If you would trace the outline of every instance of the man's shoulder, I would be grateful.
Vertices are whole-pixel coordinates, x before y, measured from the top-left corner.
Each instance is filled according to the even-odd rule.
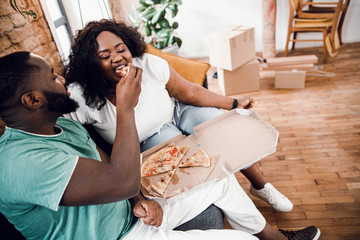
[[[59,117],[57,120],[56,125],[58,126],[64,131],[69,132],[67,131],[74,132],[78,132],[87,133],[86,129],[77,121],[75,120],[63,117]]]
[[[56,122],[56,125],[63,127],[61,126],[67,126],[71,125],[76,126],[81,126],[81,124],[76,121],[75,120],[63,117],[59,117]]]

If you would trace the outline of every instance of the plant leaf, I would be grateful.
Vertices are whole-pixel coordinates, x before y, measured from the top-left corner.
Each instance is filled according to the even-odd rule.
[[[139,2],[142,6],[147,7],[151,6],[152,4],[145,3],[143,0],[140,0]]]
[[[151,21],[153,23],[151,24],[156,24],[161,21],[164,17],[166,12],[164,11],[166,10],[161,10],[157,12],[156,13],[153,17]]]
[[[143,1],[144,3],[149,5],[150,6],[155,4],[154,1],[150,0],[147,0]]]
[[[152,19],[153,17],[157,12],[154,8],[149,8],[148,11],[143,14],[142,14],[140,18],[145,22]]]
[[[161,0],[152,0],[153,4],[160,4],[161,2]]]
[[[178,22],[173,22],[172,27],[173,29],[177,29],[179,25]]]
[[[172,2],[173,4],[182,5],[182,0],[173,0]]]
[[[171,27],[168,20],[165,18],[159,22],[159,25],[163,28],[171,28]]]
[[[143,12],[149,7],[145,6],[142,6],[138,8],[135,10],[138,12]]]
[[[172,6],[171,4],[170,10],[172,18],[173,18],[177,15],[178,11],[178,5],[177,4],[173,4]]]
[[[146,36],[151,36],[151,32],[152,32],[150,25],[146,24],[145,26]]]
[[[156,36],[159,38],[164,38],[168,36],[171,32],[171,29],[169,28],[167,29],[162,29],[156,33]]]
[[[182,44],[182,40],[179,38],[178,37],[174,37],[175,42],[178,44],[179,48],[180,48]]]

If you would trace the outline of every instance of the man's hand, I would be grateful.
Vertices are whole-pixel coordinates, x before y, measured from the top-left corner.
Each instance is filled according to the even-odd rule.
[[[155,201],[151,200],[143,200],[138,202],[137,202],[133,208],[133,212],[135,216],[141,218],[145,224],[157,227],[161,225],[163,218],[163,211],[160,205],[160,204]]]
[[[122,80],[117,83],[116,90],[116,106],[121,106],[125,107],[127,104],[130,109],[133,109],[136,105],[141,91],[142,73],[142,69],[137,67],[129,62],[128,69],[129,67],[128,74],[121,79]]]

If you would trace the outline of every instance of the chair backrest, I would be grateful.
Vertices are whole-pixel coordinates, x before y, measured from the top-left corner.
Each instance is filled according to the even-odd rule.
[[[337,5],[332,19],[333,19],[333,22],[330,34],[329,33],[329,38],[331,45],[332,50],[334,51],[340,47],[340,43],[338,34],[337,29],[338,24],[339,22],[339,18],[342,8],[343,2],[344,2],[343,0],[339,0]]]
[[[311,0],[288,0],[293,2],[293,5],[298,17],[301,18],[309,18],[313,19],[326,18],[333,18],[335,10],[331,11],[309,11],[309,9],[313,9],[314,7],[315,6],[323,8],[323,6],[328,6],[330,5],[332,7],[325,7],[328,9],[335,9],[339,3],[343,1],[344,0],[340,0],[337,2],[314,2]]]

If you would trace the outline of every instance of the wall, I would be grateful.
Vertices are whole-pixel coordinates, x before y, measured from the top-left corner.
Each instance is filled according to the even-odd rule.
[[[220,1],[212,0],[182,0],[183,4],[179,8],[179,12],[176,19],[179,23],[179,28],[176,34],[183,40],[183,44],[178,54],[188,58],[208,57],[207,35],[214,31],[221,29],[231,24],[241,24],[255,27],[256,51],[262,52],[262,19],[261,8],[262,0],[224,0]],[[343,40],[345,43],[350,42],[356,42],[360,41],[360,29],[357,25],[360,20],[360,0],[352,0],[346,17],[343,29]],[[289,9],[288,0],[277,0],[276,45],[277,51],[283,51],[285,47],[288,24]],[[312,42],[304,43],[297,43],[297,48],[304,47],[321,46],[321,43]],[[122,4],[127,3],[133,3],[137,6],[138,0],[121,0]],[[313,33],[312,37],[321,39],[321,34]],[[123,8],[123,13],[127,16],[129,11]],[[310,35],[299,34],[300,39]],[[319,1],[336,1],[334,0],[316,0]]]
[[[0,23],[1,21],[0,30],[0,57],[16,51],[30,51],[42,56],[53,66],[55,71],[59,72],[63,66],[56,46],[51,35],[48,25],[43,15],[43,11],[38,0],[17,0],[18,7],[24,10],[34,10],[38,16],[35,20],[30,17],[25,18],[19,13],[14,11],[11,7],[8,0],[0,0]]]
[[[135,4],[133,5],[137,7],[140,5],[138,0],[121,0],[123,1],[115,0],[108,0],[112,15],[114,19],[120,20],[130,24],[128,17],[131,4]]]
[[[180,50],[179,54],[186,57],[204,57],[208,56],[207,39],[207,35],[212,32],[225,27],[231,24],[241,24],[255,27],[256,51],[261,52],[262,48],[262,29],[261,0],[224,0],[220,2],[213,0],[199,0],[195,1],[189,0],[183,0],[183,4],[179,9],[179,13],[177,19],[180,26],[178,30],[178,35],[183,39],[183,45]],[[356,0],[352,0],[346,16],[343,28],[343,40],[345,43],[350,42],[356,42],[360,41],[360,29],[357,25],[360,20],[360,1]],[[283,51],[285,47],[288,24],[289,11],[288,0],[277,0],[276,45],[277,51]],[[321,46],[321,43],[311,42],[305,43],[298,42],[296,48],[317,46]],[[311,37],[319,39],[322,39],[321,34],[313,33]],[[299,34],[299,38],[308,38],[309,35]]]

